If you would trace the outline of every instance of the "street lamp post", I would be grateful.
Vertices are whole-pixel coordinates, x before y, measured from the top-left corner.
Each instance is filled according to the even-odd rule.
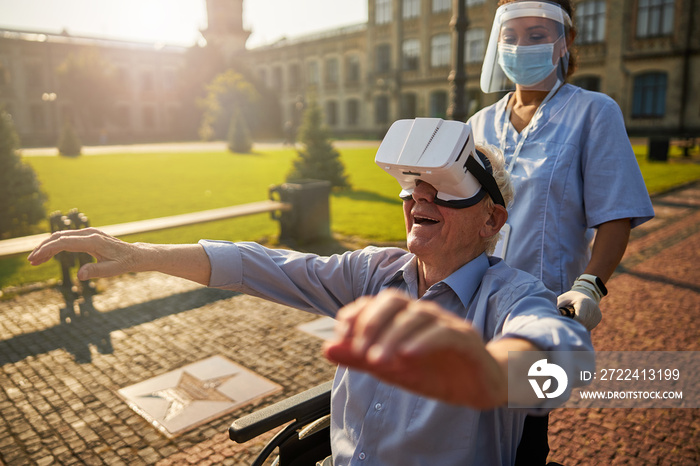
[[[467,116],[467,98],[465,90],[467,79],[465,60],[465,41],[466,31],[469,25],[466,9],[467,0],[453,0],[453,16],[449,25],[456,31],[454,35],[456,42],[454,61],[454,68],[451,72],[449,78],[453,92],[453,100],[452,104],[448,110],[448,117],[453,120],[466,121]]]
[[[55,102],[57,99],[57,94],[54,92],[44,92],[42,95],[42,101],[47,102],[50,116],[49,118],[50,124],[49,129],[49,133],[54,135],[56,138],[59,132],[57,111],[55,107]]]

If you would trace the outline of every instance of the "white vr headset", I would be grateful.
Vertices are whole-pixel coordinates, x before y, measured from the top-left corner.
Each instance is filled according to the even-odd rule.
[[[456,208],[465,208],[476,204],[488,193],[494,202],[505,207],[503,197],[493,176],[491,164],[486,156],[475,149],[471,128],[468,124],[457,121],[448,121],[437,118],[417,118],[413,120],[397,120],[390,128],[377,151],[375,162],[398,181],[402,189],[400,195],[405,201],[410,198],[419,180],[432,185],[438,192],[434,200],[434,204]]]

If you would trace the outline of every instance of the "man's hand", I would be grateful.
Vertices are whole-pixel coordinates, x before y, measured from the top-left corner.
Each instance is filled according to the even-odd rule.
[[[199,244],[183,245],[163,245],[144,243],[127,243],[94,228],[62,231],[57,232],[34,249],[27,259],[33,265],[39,265],[49,260],[61,251],[88,253],[98,261],[83,265],[78,272],[78,278],[82,280],[109,277],[131,272],[156,271],[191,280],[204,285],[208,285],[211,272],[209,260],[203,248]]]
[[[337,317],[336,339],[324,345],[324,353],[328,359],[339,364],[370,373],[379,379],[425,396],[436,398],[447,402],[466,405],[480,409],[490,409],[507,403],[507,381],[504,366],[491,355],[480,336],[469,323],[429,301],[415,301],[394,290],[387,290],[372,298],[362,298],[340,310]]]
[[[98,261],[83,265],[78,272],[78,279],[83,280],[113,276],[134,271],[139,271],[136,258],[138,246],[133,244],[127,243],[93,228],[84,228],[86,229],[59,231],[54,233],[46,240],[36,247],[28,257],[29,262],[33,265],[39,265],[49,260],[61,251],[88,253]]]

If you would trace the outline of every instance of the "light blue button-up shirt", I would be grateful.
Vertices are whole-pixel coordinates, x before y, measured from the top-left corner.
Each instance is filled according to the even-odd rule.
[[[558,294],[569,290],[577,276],[582,273],[590,260],[590,244],[593,234],[592,228],[609,221],[630,217],[632,228],[654,217],[654,211],[627,135],[622,114],[616,102],[604,94],[592,92],[568,84],[561,87],[548,103],[543,105],[541,118],[534,121],[511,172],[516,197],[509,211],[510,238],[505,258],[507,264],[530,273],[543,281],[548,288]],[[506,163],[510,163],[516,147],[522,136],[505,117],[509,94],[495,104],[480,111],[469,120],[476,142],[500,146],[505,139],[504,155]]]
[[[331,420],[331,437],[335,465],[508,465],[514,463],[526,411],[505,408],[483,411],[448,404],[420,396],[382,382],[367,374],[341,366],[337,371],[332,391]],[[370,248],[327,257],[284,250],[271,250],[254,243],[237,243],[200,241],[209,257],[212,268],[209,286],[234,290],[314,313],[334,316],[341,307],[364,295],[375,295],[384,288],[395,287],[416,298],[419,289],[415,257],[401,248]],[[584,327],[570,319],[559,316],[555,306],[555,296],[533,277],[484,254],[468,263],[444,280],[432,286],[421,299],[432,300],[472,323],[486,341],[507,337],[524,338],[543,350],[592,351],[590,338]],[[574,367],[578,362],[561,359],[554,362],[575,371],[592,368]]]

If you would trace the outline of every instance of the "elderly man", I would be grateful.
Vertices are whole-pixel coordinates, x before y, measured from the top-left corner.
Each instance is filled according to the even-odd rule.
[[[98,261],[80,268],[79,279],[110,276],[127,272],[153,270],[186,278],[208,286],[235,290],[304,310],[339,318],[336,340],[324,346],[326,356],[340,363],[333,386],[331,406],[331,439],[334,464],[415,465],[513,464],[526,412],[507,408],[507,363],[509,351],[592,351],[589,335],[581,324],[558,315],[554,296],[535,278],[489,255],[507,218],[506,206],[513,196],[502,160],[487,150],[475,150],[468,125],[436,119],[401,120],[392,126],[377,153],[377,163],[398,179],[402,189],[408,249],[371,247],[328,257],[283,250],[272,250],[254,243],[235,243],[203,240],[196,245],[128,244],[93,229],[56,233],[29,256],[31,264],[43,263],[61,250],[88,252]]]

